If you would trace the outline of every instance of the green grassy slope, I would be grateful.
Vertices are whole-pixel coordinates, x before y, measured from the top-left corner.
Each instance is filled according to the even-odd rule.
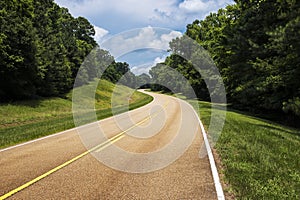
[[[61,131],[74,127],[72,112],[72,91],[68,94],[67,94],[65,99],[61,98],[44,98],[36,100],[21,101],[5,104],[0,104],[0,148],[2,148],[37,138]],[[153,100],[151,96],[135,91],[132,96],[128,96],[134,91],[126,86],[118,86],[115,91],[117,94],[114,100],[118,106],[117,113],[127,111],[127,105],[129,100],[129,108],[130,110],[146,104]],[[98,119],[102,119],[106,117],[112,116],[111,107],[111,97],[116,85],[104,80],[101,80],[96,91],[95,97],[96,97],[95,105]]]
[[[230,189],[238,199],[300,199],[300,130],[289,128],[264,120],[245,115],[234,111],[228,111],[226,117],[226,122],[221,135],[218,140],[216,147],[218,153],[224,166],[224,175],[225,181],[231,185]],[[199,104],[200,108],[200,118],[207,129],[210,121],[210,110],[211,104],[205,102],[189,101],[193,105]]]

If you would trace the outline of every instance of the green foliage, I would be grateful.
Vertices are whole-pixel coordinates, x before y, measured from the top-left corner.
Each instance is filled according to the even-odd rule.
[[[44,96],[56,96],[64,94],[72,88],[77,72],[83,60],[96,45],[96,43],[92,37],[95,33],[93,26],[84,18],[80,17],[76,18],[72,17],[66,8],[61,8],[51,0],[17,0],[11,1],[5,0],[0,2],[0,74],[1,78],[0,83],[0,100],[4,100],[24,98],[31,98],[37,95]]]
[[[149,88],[150,88],[151,78],[148,74],[143,73],[143,74],[137,76],[136,79],[136,86],[142,89]]]
[[[6,98],[6,95],[14,97],[23,96],[27,96],[35,92],[35,81],[37,77],[37,73],[38,69],[36,65],[36,60],[34,55],[37,50],[35,46],[35,40],[36,38],[31,20],[33,16],[33,6],[31,1],[21,0],[17,1],[1,1],[0,4],[0,73],[0,99]]]
[[[104,72],[102,76],[102,78],[103,78],[112,82],[112,83],[116,83],[118,82],[124,85],[134,88],[136,84],[136,78],[134,74],[130,71],[129,65],[125,62],[114,62],[116,61],[112,62]]]
[[[299,38],[300,30],[300,1],[289,0],[285,1],[273,1],[269,0],[261,1],[243,1],[237,0],[235,4],[219,10],[217,13],[211,13],[203,21],[196,20],[191,24],[187,25],[187,30],[185,34],[196,41],[207,50],[221,73],[226,89],[228,101],[233,107],[258,113],[276,113],[286,117],[291,124],[299,124],[300,116],[297,100],[300,96],[300,42]],[[203,81],[205,72],[200,74],[194,73],[191,65],[183,59],[179,59],[173,55],[166,59],[166,64],[182,73],[189,81],[197,93],[198,97],[205,100],[209,100],[209,95],[206,88],[206,82],[213,80],[213,76],[209,80]],[[197,53],[192,49],[187,49],[185,57],[190,55],[193,61],[197,61],[206,62],[202,53]],[[185,37],[173,40],[170,44],[171,50],[177,54],[176,50],[185,43]]]
[[[88,83],[96,78],[103,79],[107,80],[113,83],[119,83],[135,89],[136,83],[136,78],[134,74],[130,70],[128,63],[124,62],[116,62],[113,56],[110,55],[109,52],[98,47],[95,47],[85,59],[81,66],[80,70],[78,72],[75,87],[77,87]]]
[[[299,116],[300,114],[300,98],[298,97],[297,97],[293,99],[289,99],[288,102],[283,102],[283,110],[286,112],[292,112],[294,114]]]
[[[167,57],[164,63],[156,65],[155,67],[150,70],[154,83],[158,83],[167,87],[156,86],[158,85],[153,86],[152,90],[165,90],[166,93],[170,90],[175,93],[181,93],[189,98],[193,98],[197,97],[203,100],[210,100],[211,97],[216,101],[222,101],[221,82],[221,80],[213,61],[210,56],[207,50],[198,45],[196,41],[190,39],[187,35],[183,35],[182,37],[174,39],[170,44],[171,55]]]
[[[229,57],[228,67],[224,66],[227,70],[229,76],[234,75],[233,77],[228,79],[231,83],[235,78],[235,84],[232,84],[228,94],[234,103],[253,110],[275,110],[279,112],[284,108],[282,103],[299,96],[299,81],[297,80],[299,76],[299,33],[299,20],[297,14],[300,10],[300,3],[295,1],[285,1],[279,2],[263,1],[247,3],[243,1],[237,1],[237,7],[240,11],[240,15],[231,29],[235,34],[231,35],[230,46],[234,56]]]

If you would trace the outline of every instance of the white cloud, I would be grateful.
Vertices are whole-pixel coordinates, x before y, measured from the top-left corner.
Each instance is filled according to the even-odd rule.
[[[185,0],[180,3],[179,0],[109,0],[111,1],[103,0],[54,0],[59,4],[69,8],[70,12],[75,16],[81,16],[85,17],[94,24],[107,30],[112,34],[115,34],[127,30],[140,27],[144,27],[150,25],[154,27],[163,27],[171,29],[184,31],[187,24],[192,22],[196,19],[202,19],[205,15],[211,11],[215,11],[219,8],[227,6],[225,5],[233,2],[233,0]]]
[[[114,57],[118,57],[136,50],[149,48],[163,50],[168,50],[169,46],[169,42],[173,39],[182,35],[182,33],[176,31],[168,30],[169,29],[154,28],[149,26],[144,28],[132,30],[132,31],[122,33],[111,38],[103,42],[100,46],[105,49],[109,51]]]
[[[179,8],[184,10],[184,11],[192,13],[197,12],[203,12],[203,11],[207,12],[210,8],[214,7],[215,1],[209,1],[205,2],[201,0],[184,0],[183,2],[179,4]]]
[[[181,37],[182,35],[182,33],[177,31],[174,31],[170,32],[170,34],[165,34],[161,36],[162,40],[163,40],[169,43],[170,41],[178,37]]]
[[[168,50],[169,42],[174,38],[183,35],[176,30],[184,32],[187,24],[192,22],[196,19],[202,19],[211,12],[216,11],[220,8],[233,3],[233,0],[121,0],[67,0],[55,0],[55,2],[62,6],[67,7],[72,15],[76,17],[82,16],[88,19],[95,27],[96,32],[95,39],[100,44],[101,48],[109,50],[116,59],[126,53],[139,49],[151,48],[153,49]],[[132,70],[138,74],[148,72],[150,68],[165,58],[161,57],[156,57],[158,54],[153,54],[154,56],[150,59],[135,56],[129,64],[134,63]],[[141,60],[148,64],[143,65],[136,60]],[[154,27],[164,27],[165,29],[152,28]],[[146,27],[141,29],[132,29]],[[131,31],[124,33],[123,31]],[[118,34],[114,36],[111,35]]]
[[[184,0],[184,1],[180,3],[178,7],[186,14],[183,15],[191,16],[195,16],[200,13],[201,13],[203,17],[208,15],[211,12],[216,12],[218,9],[223,8],[227,5],[229,4],[233,4],[234,2],[231,0],[210,0],[206,1],[202,0]],[[198,18],[199,20],[199,15]]]
[[[165,11],[169,11],[174,8],[177,0],[155,0],[157,1],[149,0],[109,0],[111,1],[103,0],[84,0],[80,1],[74,0],[55,0],[58,4],[69,8],[70,12],[75,16],[82,16],[88,18],[92,23],[96,25],[104,28],[108,30],[114,34],[123,31],[134,28],[147,26],[152,23],[148,19],[155,14],[155,10],[159,8],[161,10]]]
[[[161,63],[165,61],[166,57],[159,57],[155,58],[153,65],[154,66],[159,63]]]
[[[148,63],[132,67],[131,70],[134,74],[139,75],[145,73],[145,74],[149,74],[149,70],[157,64],[160,63],[164,62],[166,58],[166,56],[161,56],[163,57],[156,57],[152,63]]]
[[[147,74],[149,74],[149,70],[153,67],[153,64],[152,63],[148,63],[146,64],[140,65],[132,67],[131,70],[135,75],[140,75],[144,73]]]
[[[95,38],[96,42],[101,43],[105,38],[105,36],[107,36],[109,32],[109,31],[106,30],[102,28],[95,26],[94,25],[95,33],[94,40]]]

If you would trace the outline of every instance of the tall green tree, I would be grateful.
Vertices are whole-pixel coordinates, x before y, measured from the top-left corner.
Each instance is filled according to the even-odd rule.
[[[72,88],[77,73],[84,59],[97,44],[93,38],[95,31],[93,27],[84,17],[73,18],[66,8],[61,8],[52,0],[16,0],[12,1],[4,0],[0,2],[0,28],[0,74],[1,78],[0,83],[0,99],[4,100],[20,98],[30,98],[37,95],[44,96],[57,96],[65,93]]]
[[[287,118],[296,121],[300,119],[300,98],[299,93],[300,87],[298,78],[300,74],[299,57],[299,42],[299,24],[300,2],[292,0],[279,1],[265,0],[254,0],[248,1],[236,0],[236,4],[228,6],[208,15],[204,20],[196,20],[191,24],[187,25],[186,35],[198,42],[201,46],[209,52],[221,74],[226,88],[228,101],[236,108],[257,112],[266,112],[283,114],[282,110],[287,114]],[[165,60],[171,67],[181,72],[185,75],[196,90],[200,91],[206,87],[202,80],[204,78],[192,72],[191,63],[179,59],[176,55],[172,55]],[[197,62],[201,60],[202,53],[198,53],[191,49],[185,51],[185,52]],[[176,50],[185,41],[184,37],[175,40],[170,43],[172,51]]]
[[[5,0],[0,2],[0,99],[15,98],[20,98],[29,97],[36,92],[35,84],[38,68],[37,68],[35,55],[36,51],[35,40],[36,38],[32,22],[34,15],[32,2],[28,0],[17,0],[13,1]]]

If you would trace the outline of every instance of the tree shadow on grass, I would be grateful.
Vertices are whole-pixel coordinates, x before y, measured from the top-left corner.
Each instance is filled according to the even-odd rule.
[[[40,103],[41,105],[42,99],[35,99],[33,100],[29,100],[17,101],[10,103],[11,105],[20,106],[24,106],[34,108],[39,107]]]
[[[285,129],[283,128],[278,127],[278,124],[276,127],[268,125],[260,124],[259,125],[255,125],[263,128],[264,128],[273,130],[283,132],[289,134],[294,135],[300,138],[300,130],[292,128],[289,128],[291,127]],[[291,130],[286,130],[289,129]]]

